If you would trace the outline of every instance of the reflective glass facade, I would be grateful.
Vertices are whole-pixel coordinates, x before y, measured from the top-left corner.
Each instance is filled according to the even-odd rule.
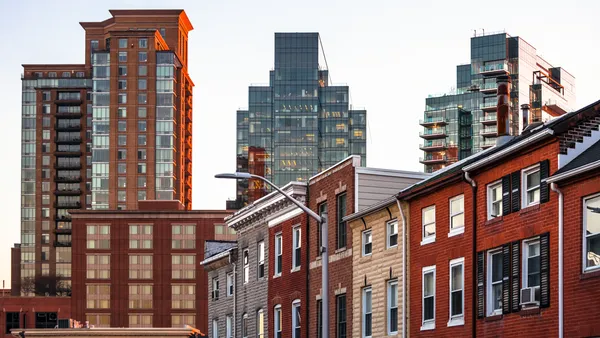
[[[497,136],[496,115],[497,89],[496,77],[507,74],[511,77],[510,100],[510,133],[517,136],[523,128],[521,105],[526,103],[530,104],[529,123],[542,122],[570,111],[575,104],[575,84],[573,76],[560,67],[554,67],[537,55],[536,49],[519,37],[512,37],[505,33],[475,36],[471,38],[471,63],[457,66],[456,88],[452,93],[430,96],[426,99],[426,106],[423,119],[420,123],[424,130],[420,134],[423,141],[419,148],[425,152],[420,161],[424,166],[425,171],[430,173],[491,146],[495,145]]]
[[[266,177],[280,187],[292,181],[303,181],[342,160],[351,154],[361,155],[363,166],[366,162],[366,110],[352,110],[349,101],[349,86],[333,86],[329,84],[328,70],[319,61],[321,51],[319,33],[275,33],[275,67],[270,73],[269,86],[249,86],[249,98],[248,109],[237,111],[237,159],[238,171],[246,171]],[[265,195],[268,191],[268,187],[258,181],[251,180],[250,182],[238,181],[236,207],[241,207]]]

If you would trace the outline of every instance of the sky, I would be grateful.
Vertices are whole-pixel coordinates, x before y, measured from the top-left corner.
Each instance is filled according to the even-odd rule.
[[[536,48],[541,56],[553,65],[563,67],[576,77],[576,109],[600,99],[597,82],[600,77],[600,28],[597,24],[600,0],[495,1],[431,0],[408,1],[304,0],[300,1],[194,0],[183,1],[129,0],[75,1],[20,0],[16,1],[0,0],[0,35],[5,47],[0,59],[0,100],[4,107],[0,112],[0,157],[5,163],[0,170],[0,230],[0,279],[10,286],[10,248],[20,241],[20,191],[21,65],[31,63],[84,63],[84,33],[79,21],[100,21],[110,18],[109,9],[184,8],[194,27],[189,36],[189,72],[194,82],[193,167],[193,209],[224,209],[226,199],[235,197],[234,181],[213,179],[215,173],[235,171],[235,111],[248,106],[248,85],[268,83],[268,75],[274,64],[274,32],[320,32],[333,83],[350,85],[352,105],[366,108],[368,116],[367,165],[371,167],[421,171],[418,133],[427,95],[449,92],[456,83],[456,65],[470,62],[470,40],[475,30],[488,32],[503,31],[521,37]]]

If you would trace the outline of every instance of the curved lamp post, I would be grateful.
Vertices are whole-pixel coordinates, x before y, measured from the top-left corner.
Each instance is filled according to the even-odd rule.
[[[252,178],[261,180],[283,195],[312,218],[316,220],[321,229],[322,243],[321,251],[322,261],[322,288],[321,292],[322,302],[322,338],[328,338],[329,330],[329,317],[328,278],[328,253],[327,249],[328,245],[327,214],[322,217],[311,210],[303,204],[282,190],[269,180],[261,176],[243,172],[236,172],[234,173],[226,173],[214,175],[216,178],[243,180]]]

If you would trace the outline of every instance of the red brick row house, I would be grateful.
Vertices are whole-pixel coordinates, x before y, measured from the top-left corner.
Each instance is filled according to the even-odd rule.
[[[598,168],[600,109],[600,101],[545,123],[527,126],[519,137],[504,137],[504,142],[445,168],[431,177],[400,192],[396,197],[409,204],[409,241],[409,282],[410,314],[408,319],[410,336],[519,336],[525,333],[532,336],[600,336],[600,323],[597,319],[598,304],[594,300],[600,293],[600,236],[600,208]]]

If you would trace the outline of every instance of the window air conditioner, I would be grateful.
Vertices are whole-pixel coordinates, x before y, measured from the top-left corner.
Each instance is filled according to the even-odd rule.
[[[520,304],[523,305],[528,305],[539,304],[539,287],[527,287],[529,288],[524,288],[520,290],[520,300],[521,298]]]

